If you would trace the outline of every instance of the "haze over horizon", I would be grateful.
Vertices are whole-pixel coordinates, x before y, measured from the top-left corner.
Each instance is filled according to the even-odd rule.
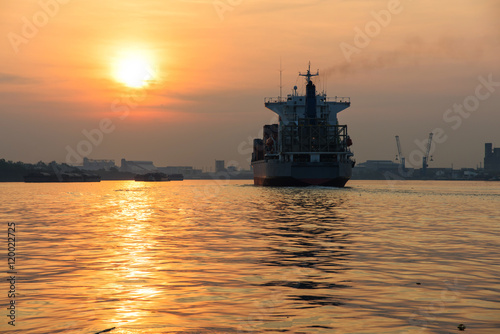
[[[360,162],[375,159],[394,160],[396,153],[395,135],[399,135],[408,164],[420,169],[417,162],[431,130],[437,133],[429,167],[476,167],[483,160],[485,141],[500,147],[500,69],[498,59],[500,52],[500,3],[495,0],[474,3],[464,0],[433,2],[428,0],[314,1],[263,1],[191,0],[179,1],[141,0],[79,1],[61,0],[26,0],[21,2],[5,1],[0,4],[0,60],[2,64],[0,71],[0,159],[29,162],[45,161],[76,162],[82,151],[91,159],[153,160],[156,166],[186,165],[199,167],[212,166],[215,159],[237,162],[239,167],[248,169],[253,138],[260,136],[262,126],[278,119],[264,105],[264,98],[280,95],[280,58],[283,71],[283,95],[290,93],[295,85],[303,90],[304,80],[297,73],[306,71],[308,62],[322,74],[315,81],[319,90],[326,90],[329,96],[350,96],[352,106],[338,115],[340,123],[348,125],[356,160]]]

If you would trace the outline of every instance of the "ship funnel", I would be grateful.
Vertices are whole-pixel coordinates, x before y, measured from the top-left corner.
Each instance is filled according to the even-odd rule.
[[[306,118],[314,119],[317,118],[316,111],[316,88],[312,81],[311,82],[310,80],[306,86]]]

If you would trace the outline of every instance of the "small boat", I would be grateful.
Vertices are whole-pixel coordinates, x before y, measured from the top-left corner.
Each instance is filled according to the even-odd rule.
[[[170,181],[170,180],[169,176],[163,173],[149,173],[145,174],[139,174],[134,177],[135,181],[142,182],[161,182]]]
[[[183,174],[169,174],[168,176],[171,182],[172,181],[183,181],[184,179],[184,178]]]

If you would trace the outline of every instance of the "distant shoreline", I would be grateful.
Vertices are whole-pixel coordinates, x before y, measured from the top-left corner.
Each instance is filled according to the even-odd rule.
[[[379,179],[367,179],[353,178],[349,181],[388,181],[392,182],[397,181],[471,181],[492,182],[496,182],[500,181],[500,179],[409,179]],[[237,177],[223,178],[217,178],[208,177],[204,178],[185,178],[184,181],[209,180],[246,180],[250,181],[254,178]],[[136,181],[132,178],[122,178],[120,179],[101,179],[101,182],[106,181],[125,181],[144,182],[142,181]],[[1,180],[0,183],[28,183],[21,180]],[[59,182],[35,182],[38,183],[89,183],[87,182],[66,182],[63,181]],[[184,182],[182,181],[169,181],[172,182]]]
[[[60,164],[53,162],[46,164],[42,162],[35,164],[27,164],[20,162],[5,161],[4,159],[0,159],[0,182],[25,182],[24,176],[34,173],[43,173],[52,175],[61,180],[64,174],[86,174],[99,176],[101,181],[107,181],[116,180],[123,181],[135,179],[136,173],[119,171],[117,167],[110,170],[85,170],[65,164]],[[411,176],[408,174],[402,175],[396,170],[365,170],[361,172],[354,173],[350,180],[380,180],[395,181],[400,180],[447,181],[500,181],[500,173],[486,173],[480,170],[474,171],[470,171],[465,169],[459,170],[443,170],[439,176],[439,169],[428,169],[428,176],[423,176],[418,172],[413,172]],[[248,171],[223,171],[215,173],[204,173],[193,175],[188,174],[183,174],[183,179],[188,180],[253,180],[253,173]]]

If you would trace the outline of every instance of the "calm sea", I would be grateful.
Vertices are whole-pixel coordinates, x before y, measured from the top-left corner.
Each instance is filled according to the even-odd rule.
[[[0,183],[0,218],[3,232],[0,293],[2,304],[0,327],[3,333],[95,333],[109,329],[110,334],[170,333],[458,333],[458,324],[466,325],[465,333],[500,333],[500,183],[491,182],[411,181],[392,182],[376,181],[350,181],[346,189],[312,188],[256,188],[248,181],[193,181],[154,183],[109,181],[98,183],[41,184]],[[16,327],[8,326],[8,313],[7,222],[16,223]]]

